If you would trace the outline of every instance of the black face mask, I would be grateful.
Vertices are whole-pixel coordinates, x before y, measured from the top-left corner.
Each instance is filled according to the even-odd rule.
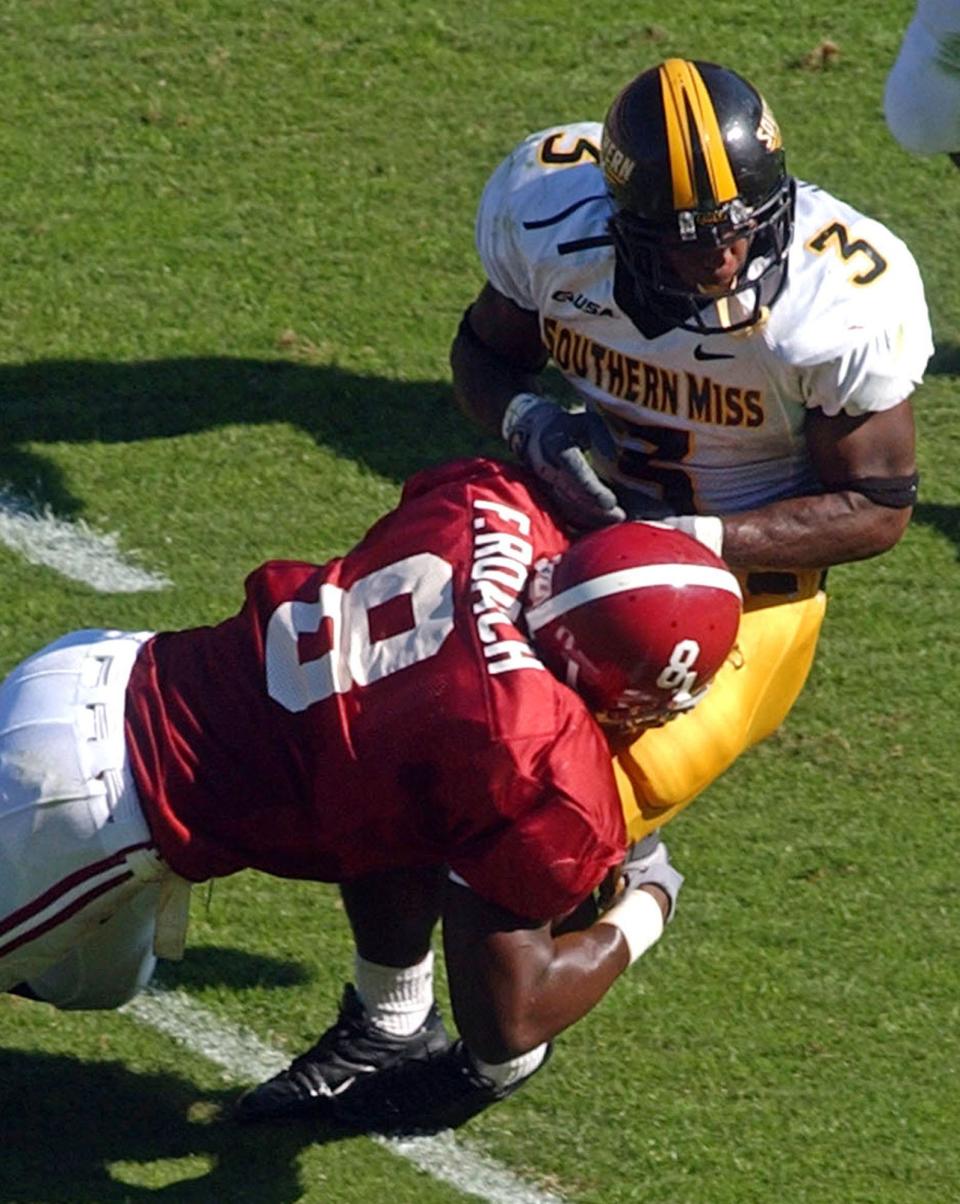
[[[741,236],[752,240],[746,262],[733,287],[719,297],[701,295],[683,283],[674,275],[664,254],[664,231],[621,209],[610,219],[609,230],[616,254],[615,300],[647,338],[677,327],[705,336],[748,328],[759,321],[765,308],[772,306],[786,283],[788,253],[793,224],[795,182],[790,178],[741,228],[715,229],[702,242],[713,247]],[[673,241],[677,247],[694,245]]]

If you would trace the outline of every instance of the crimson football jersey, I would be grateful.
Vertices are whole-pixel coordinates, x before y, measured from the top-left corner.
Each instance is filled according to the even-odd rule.
[[[390,868],[447,865],[482,896],[519,915],[543,922],[574,907],[623,856],[625,833],[606,740],[581,698],[544,668],[517,621],[533,565],[566,550],[570,540],[538,500],[532,476],[517,468],[486,460],[467,460],[419,473],[406,484],[399,506],[380,520],[351,552],[322,566],[298,562],[267,562],[248,576],[243,610],[220,625],[159,634],[143,646],[127,689],[126,718],[131,764],[143,806],[162,855],[177,872],[195,882],[250,867],[276,875],[338,882]]]

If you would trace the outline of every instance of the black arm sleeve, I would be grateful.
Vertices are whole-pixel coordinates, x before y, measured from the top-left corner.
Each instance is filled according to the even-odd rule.
[[[859,493],[875,504],[886,507],[899,509],[912,507],[917,501],[919,478],[917,472],[908,476],[855,478],[839,483],[835,488],[839,491],[846,490]]]

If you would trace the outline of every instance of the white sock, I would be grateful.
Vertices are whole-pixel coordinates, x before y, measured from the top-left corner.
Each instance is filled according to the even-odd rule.
[[[397,968],[369,962],[356,954],[355,959],[355,984],[357,992],[372,1023],[385,1031],[398,1036],[410,1035],[422,1025],[433,1002],[433,952],[429,951],[424,959],[410,967]]]
[[[530,1051],[506,1062],[497,1064],[486,1063],[477,1058],[473,1058],[474,1065],[481,1075],[491,1081],[499,1088],[508,1087],[531,1075],[541,1064],[547,1052],[547,1042]]]

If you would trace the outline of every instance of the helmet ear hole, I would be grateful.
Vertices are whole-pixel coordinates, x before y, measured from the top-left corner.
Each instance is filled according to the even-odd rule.
[[[552,566],[548,589],[527,605],[524,616],[532,641],[545,665],[563,682],[578,692],[592,710],[608,720],[647,727],[693,705],[731,652],[739,626],[742,598],[738,582],[723,562],[698,541],[674,529],[643,522],[628,522],[593,532],[576,541]]]
[[[639,305],[673,324],[704,334],[741,329],[756,323],[784,288],[793,221],[795,184],[787,174],[780,130],[770,108],[753,85],[733,71],[709,62],[670,59],[636,77],[615,98],[604,123],[600,158],[607,186],[617,208],[609,227],[618,260]],[[670,251],[718,248],[748,238],[745,262],[717,287],[708,278],[698,284],[678,276],[671,264]]]

